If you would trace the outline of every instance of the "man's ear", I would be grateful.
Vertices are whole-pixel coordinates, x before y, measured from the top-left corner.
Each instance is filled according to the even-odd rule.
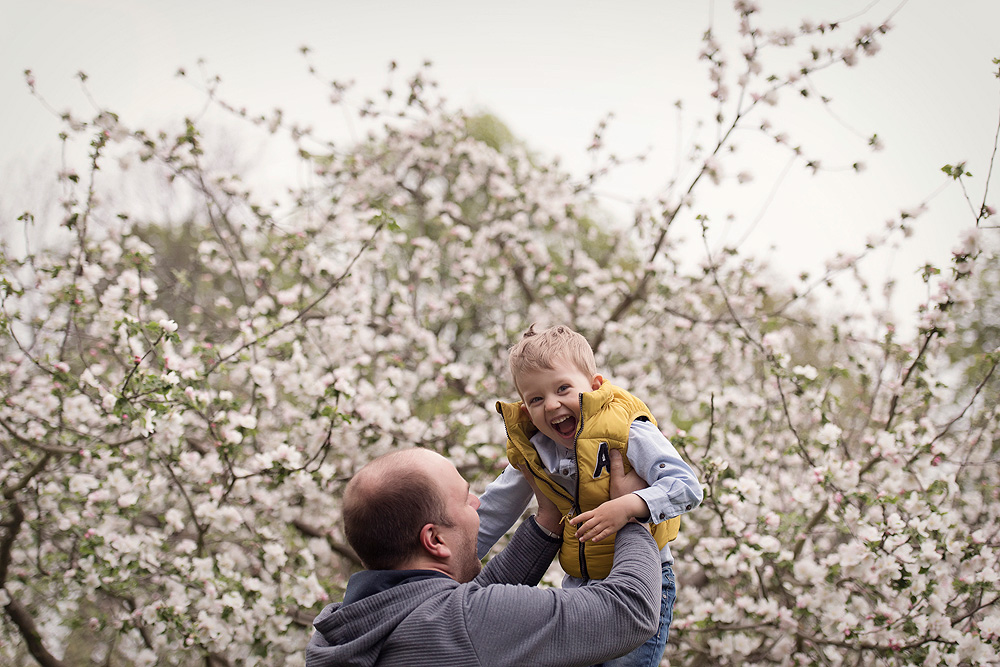
[[[420,533],[420,538],[421,544],[424,549],[431,557],[442,560],[450,558],[451,554],[449,545],[446,542],[439,526],[435,524],[428,523],[423,526]]]
[[[592,390],[597,390],[602,386],[604,382],[604,378],[599,374],[594,376],[592,383]]]

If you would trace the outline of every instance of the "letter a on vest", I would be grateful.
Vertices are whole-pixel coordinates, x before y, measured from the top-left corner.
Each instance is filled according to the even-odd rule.
[[[593,473],[593,478],[596,479],[600,477],[603,469],[606,469],[610,475],[610,462],[609,451],[607,442],[600,442],[597,457],[595,469]]]

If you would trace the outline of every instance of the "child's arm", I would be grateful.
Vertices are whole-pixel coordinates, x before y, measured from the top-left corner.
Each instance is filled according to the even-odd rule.
[[[582,541],[603,539],[619,529],[632,518],[658,523],[693,509],[702,501],[703,493],[701,486],[693,472],[662,433],[650,421],[635,421],[630,429],[628,457],[634,469],[649,485],[614,501],[607,501],[594,510],[579,515],[570,521],[578,527],[577,536]]]
[[[509,464],[497,478],[490,483],[480,498],[479,516],[480,522],[477,544],[478,557],[482,559],[499,539],[506,533],[521,516],[534,495],[531,488],[520,472]]]
[[[635,421],[630,428],[628,458],[636,472],[648,483],[650,487],[634,492],[648,505],[650,522],[659,523],[694,509],[703,501],[703,490],[694,472],[664,435],[649,421]]]
[[[610,453],[611,498],[593,510],[581,514],[571,519],[570,523],[577,526],[577,537],[582,541],[590,540],[598,541],[616,532],[626,524],[634,519],[648,520],[649,512],[645,501],[634,492],[647,487],[647,483],[633,471],[625,476],[621,453],[614,449]]]

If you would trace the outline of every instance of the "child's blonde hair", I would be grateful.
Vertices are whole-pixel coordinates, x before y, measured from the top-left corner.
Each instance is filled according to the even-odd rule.
[[[589,377],[597,375],[596,361],[590,344],[582,335],[563,325],[556,325],[537,332],[533,323],[522,336],[521,340],[509,350],[509,367],[516,389],[518,376],[523,373],[541,370],[552,370],[555,366],[555,360],[563,357]]]

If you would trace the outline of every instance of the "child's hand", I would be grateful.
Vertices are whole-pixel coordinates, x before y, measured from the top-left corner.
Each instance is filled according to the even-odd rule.
[[[544,528],[553,533],[558,534],[562,532],[560,524],[562,518],[562,514],[554,503],[540,491],[533,475],[527,465],[517,467],[533,491],[538,505],[538,511],[536,515],[536,522]]]
[[[616,532],[627,523],[638,518],[645,520],[649,514],[645,501],[638,496],[632,495],[634,491],[648,487],[647,483],[633,470],[625,475],[621,452],[614,448],[610,453],[610,499],[594,510],[579,515],[569,521],[574,525],[583,524],[577,528],[577,537],[582,541],[590,540],[599,541]]]
[[[616,532],[634,518],[648,515],[648,509],[644,500],[635,494],[627,494],[605,502],[595,509],[581,514],[571,519],[570,523],[577,526],[577,537],[581,542],[589,540],[596,541],[602,540]]]

